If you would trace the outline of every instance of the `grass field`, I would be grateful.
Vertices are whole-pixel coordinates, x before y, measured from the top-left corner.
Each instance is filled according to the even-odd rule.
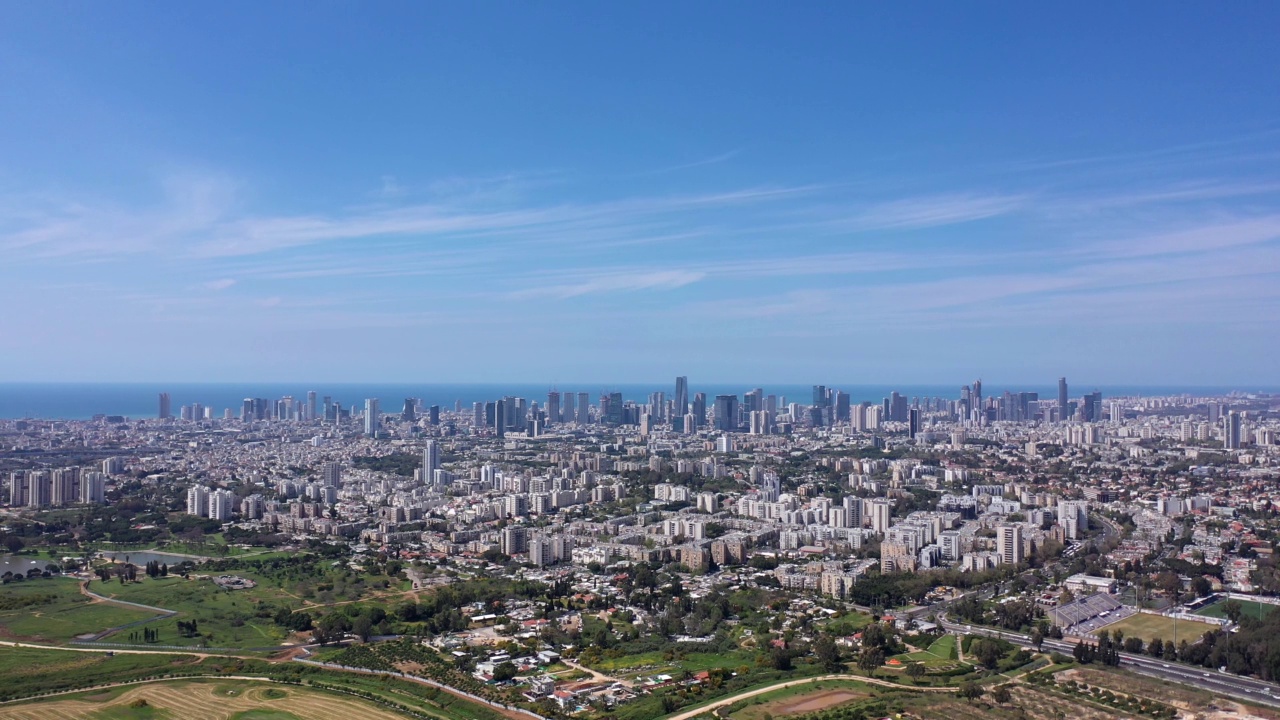
[[[0,685],[0,699],[27,697],[37,693],[72,689],[171,672],[194,671],[205,668],[198,658],[190,656],[163,654],[119,654],[111,657],[104,654],[63,650],[3,647],[0,651],[0,676],[5,680]]]
[[[1261,618],[1280,607],[1275,605],[1250,601],[1236,601],[1240,604],[1242,611],[1242,617]],[[1201,609],[1194,614],[1216,618],[1226,618],[1225,605],[1226,600],[1220,600]]]
[[[165,578],[148,579],[124,585],[104,583],[92,589],[104,596],[177,611],[180,615],[148,625],[160,633],[158,644],[165,645],[223,647],[270,647],[278,644],[287,637],[287,632],[268,618],[254,617],[257,606],[264,601],[279,605],[296,606],[301,602],[277,589],[262,585],[252,589],[231,591],[220,588],[209,579],[184,579],[171,575]],[[176,624],[180,621],[197,621],[200,637],[189,638],[179,635]],[[131,642],[130,633],[126,631],[110,637],[111,642]],[[235,573],[252,579],[251,573]]]
[[[55,642],[67,641],[80,635],[99,632],[109,628],[152,617],[154,613],[93,601],[79,592],[78,581],[70,578],[48,578],[8,584],[0,588],[0,617],[0,636],[10,639],[22,638]]]
[[[959,665],[955,636],[948,634],[937,639],[924,650],[895,656],[891,659],[898,660],[903,666],[911,662],[920,662],[929,670],[949,669]]]
[[[209,682],[179,681],[140,685],[119,693],[106,694],[100,702],[92,695],[69,699],[53,699],[0,707],[0,720],[46,720],[50,718],[97,720],[146,720],[152,718],[164,718],[172,720],[347,720],[354,718],[377,720],[397,720],[403,716],[373,704],[318,691],[294,687],[283,688],[255,682],[210,681]]]
[[[1138,613],[1115,623],[1107,625],[1105,629],[1113,633],[1121,629],[1126,637],[1140,637],[1145,643],[1155,638],[1170,641],[1174,639],[1194,641],[1208,631],[1218,629],[1214,624],[1175,619],[1147,613]]]

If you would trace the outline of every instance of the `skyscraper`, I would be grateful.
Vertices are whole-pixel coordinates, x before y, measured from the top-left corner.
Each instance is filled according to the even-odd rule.
[[[920,409],[912,407],[909,411],[908,429],[910,438],[914,439],[920,430]]]
[[[422,467],[424,480],[429,483],[433,481],[435,475],[435,471],[441,468],[439,445],[437,441],[433,439],[428,439],[423,450],[423,465]]]
[[[688,385],[686,376],[680,376],[676,378],[674,398],[675,405],[673,415],[677,417],[682,417],[689,412],[689,408]]]
[[[1003,564],[1016,565],[1024,561],[1022,534],[1022,527],[1015,524],[999,524],[997,528],[997,550]]]
[[[505,437],[506,424],[505,411],[506,403],[500,400],[494,403],[494,421],[493,425],[496,437],[501,438]]]
[[[700,392],[695,394],[692,405],[691,413],[694,417],[696,422],[695,427],[701,427],[705,425],[707,412],[706,403],[706,393]]]
[[[557,391],[550,391],[547,397],[546,420],[548,425],[561,423],[560,400],[560,393]]]
[[[578,404],[576,422],[579,424],[587,424],[590,418],[589,409],[589,394],[585,392],[579,392],[577,395],[577,402]]]
[[[1224,432],[1223,430],[1223,445],[1224,449],[1239,449],[1241,444],[1241,417],[1239,412],[1232,410],[1223,417]]]
[[[159,393],[159,403],[158,418],[163,420],[172,418],[170,394],[166,392]]]
[[[402,421],[411,423],[416,421],[416,399],[412,398],[405,398],[402,411],[401,418]]]
[[[1068,397],[1068,387],[1066,377],[1060,377],[1058,383],[1058,402],[1059,420],[1064,421],[1068,419],[1067,413]]]
[[[376,437],[380,426],[380,401],[376,398],[370,398],[365,400],[365,407],[364,418],[365,426],[364,430],[366,435],[370,437]]]
[[[307,420],[314,420],[318,417],[317,396],[316,391],[307,391]]]
[[[715,399],[714,411],[715,417],[715,429],[726,432],[735,432],[739,429],[738,416],[738,399],[736,395],[718,395]]]

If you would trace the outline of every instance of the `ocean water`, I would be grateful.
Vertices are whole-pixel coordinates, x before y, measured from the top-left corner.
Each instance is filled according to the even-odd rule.
[[[158,411],[158,394],[170,393],[172,411],[176,416],[182,406],[197,403],[211,408],[218,419],[228,407],[238,416],[243,399],[255,397],[275,400],[289,395],[304,402],[308,391],[316,391],[319,404],[326,395],[346,407],[362,406],[366,398],[380,398],[383,413],[399,413],[405,398],[419,398],[425,406],[440,405],[443,411],[452,409],[457,401],[467,410],[474,401],[490,401],[510,395],[545,404],[548,391],[588,392],[592,406],[598,404],[601,393],[620,392],[627,401],[647,402],[650,392],[663,391],[669,400],[674,394],[674,380],[664,383],[606,385],[597,383],[547,385],[526,383],[461,384],[401,383],[390,384],[258,383],[0,383],[0,418],[87,419],[99,414],[120,415],[135,419],[155,417]],[[1071,396],[1075,398],[1098,389],[1105,398],[1121,396],[1163,396],[1181,394],[1220,396],[1234,391],[1280,393],[1280,388],[1247,387],[1133,386],[1071,384]],[[951,385],[880,385],[827,383],[827,387],[848,391],[852,402],[880,402],[894,390],[905,396],[959,398],[962,382]],[[699,383],[692,377],[689,387],[690,398],[699,391],[707,394],[709,404],[717,394],[741,395],[757,386],[790,402],[811,403],[813,385]],[[1005,392],[1038,392],[1042,399],[1057,397],[1056,383],[1039,386],[1002,386],[984,381],[983,395],[989,397]]]

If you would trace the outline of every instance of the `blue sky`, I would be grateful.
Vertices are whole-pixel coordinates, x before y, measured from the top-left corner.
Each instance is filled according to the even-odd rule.
[[[1272,3],[751,3],[85,3],[51,2],[0,5],[0,319],[0,376],[10,380],[202,380],[638,382],[686,374],[711,382],[1047,382],[1063,374],[1085,383],[1274,384],[1280,325],[1280,5]]]

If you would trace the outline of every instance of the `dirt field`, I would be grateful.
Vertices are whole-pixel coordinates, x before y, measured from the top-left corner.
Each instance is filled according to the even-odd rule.
[[[400,720],[401,716],[369,703],[294,687],[231,681],[196,683],[180,681],[142,685],[130,688],[108,700],[61,700],[0,706],[0,720],[28,720],[110,718],[116,719],[163,717],[169,720],[228,720],[240,713],[257,710],[264,717],[281,718],[305,718],[309,720],[348,720],[355,718],[378,720]],[[139,698],[154,710],[137,710],[129,706]]]
[[[867,693],[849,689],[830,689],[810,692],[782,698],[747,707],[734,714],[733,717],[742,720],[758,720],[766,716],[770,716],[778,718],[824,710],[842,704],[868,697]]]

